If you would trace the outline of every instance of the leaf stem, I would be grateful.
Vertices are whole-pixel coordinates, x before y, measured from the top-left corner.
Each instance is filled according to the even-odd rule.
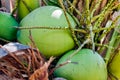
[[[69,56],[67,60],[69,60],[76,54],[83,48],[85,44],[89,43],[89,42],[92,40],[88,38],[88,39],[84,41],[82,45],[73,53]]]
[[[100,25],[104,19],[105,15],[109,13],[110,13],[109,10],[109,9],[112,4],[112,2],[115,0],[110,0],[110,1],[107,5],[102,11],[99,15],[98,19],[95,23],[94,25],[94,29],[96,29],[100,27]]]
[[[118,31],[117,33],[116,29],[115,27],[113,34],[109,43],[109,46],[106,53],[105,60],[105,61],[107,65],[110,58],[111,54],[112,55],[114,44],[117,38],[118,34]],[[120,28],[120,25],[117,27]]]
[[[63,4],[63,0],[59,0],[59,2],[62,8],[67,21],[68,25],[69,28],[72,34],[72,36],[76,44],[79,46],[81,44],[79,44],[76,36],[74,30],[71,26],[71,24],[66,13],[66,12],[65,8]]]
[[[98,1],[91,12],[91,19],[93,17],[94,13],[97,9],[102,1],[103,0],[98,0]]]

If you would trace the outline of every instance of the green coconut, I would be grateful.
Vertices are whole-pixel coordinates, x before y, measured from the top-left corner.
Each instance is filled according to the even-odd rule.
[[[111,79],[114,80],[120,80],[120,51],[117,51],[119,52],[115,54],[112,59],[108,65],[108,70],[110,74]]]
[[[8,13],[4,12],[0,12],[0,38],[11,41],[16,39],[17,29],[15,27],[19,26],[18,25],[17,21]]]
[[[68,24],[66,20],[65,16],[63,12],[63,10],[58,7],[52,6],[45,6],[41,7],[33,11],[24,18],[20,23],[20,28],[24,27],[31,28],[32,26],[32,29],[22,29],[18,31],[18,36],[17,34],[18,41],[24,44],[31,44],[31,41],[29,37],[31,33],[31,35],[33,40],[35,44],[42,54],[47,57],[54,56],[59,56],[63,54],[65,52],[73,48],[74,48],[75,44],[70,31],[69,29],[64,29],[67,28],[68,28]],[[75,28],[76,24],[71,16],[67,13],[68,18],[71,24],[71,27],[74,28]],[[39,29],[42,28],[47,28],[45,27],[50,28],[64,28],[62,29]],[[40,28],[35,28],[35,27],[39,27]]]
[[[35,9],[39,7],[39,0],[19,0],[18,4],[17,2],[18,5],[17,10],[18,8],[17,13],[18,13],[17,16],[20,22],[20,20],[21,20],[32,11]]]
[[[69,63],[60,67],[61,68],[57,68],[54,72],[54,75],[57,77],[62,77],[68,80],[107,80],[107,69],[105,63],[103,59],[97,52],[93,52],[92,50],[88,49],[81,49],[79,52],[70,59],[71,63]],[[68,58],[72,53],[76,51],[77,50],[71,50],[61,57],[57,64],[57,66],[66,62]]]

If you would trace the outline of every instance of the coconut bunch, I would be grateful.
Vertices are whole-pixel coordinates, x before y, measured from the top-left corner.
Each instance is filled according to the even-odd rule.
[[[119,80],[120,78],[120,54],[119,56],[120,50],[119,51],[120,41],[120,21],[119,16],[120,18],[120,12],[119,8],[120,4],[119,0],[64,0],[35,0],[31,1],[27,0],[17,0],[14,8],[11,14],[12,15],[6,16],[9,14],[3,15],[2,14],[4,13],[0,13],[1,21],[5,21],[0,24],[1,32],[0,36],[2,40],[15,41],[22,43],[20,44],[28,45],[32,45],[33,48],[37,48],[39,50],[39,54],[42,54],[44,57],[44,59],[48,59],[52,56],[56,57],[52,64],[50,61],[52,67],[51,69],[51,65],[49,70],[50,71],[49,76],[54,75],[51,77],[56,77],[55,80],[64,78],[68,80]],[[12,17],[12,21],[14,22],[10,22],[7,24],[2,24],[6,21],[7,22],[8,19],[3,16]],[[4,33],[2,29],[6,30],[6,28],[10,30]],[[10,24],[15,22],[19,22],[15,24],[17,25],[10,25]],[[10,29],[14,29],[14,36],[12,35],[13,31],[11,30]],[[35,73],[36,71],[36,75],[38,70],[37,70],[33,72]],[[7,19],[7,20],[1,20],[3,19]],[[3,29],[3,25],[5,26]],[[8,28],[12,26],[12,28]],[[48,69],[48,65],[46,69]]]
[[[68,60],[68,63],[71,56],[73,57],[72,60],[76,54],[83,48],[88,48],[93,50],[93,52],[96,51],[101,55],[104,60],[106,64],[107,69],[109,77],[111,77],[108,79],[115,80],[119,79],[119,58],[114,55],[118,54],[119,56],[119,34],[120,36],[119,31],[116,31],[116,28],[119,29],[119,14],[120,16],[119,9],[119,5],[120,5],[119,1],[115,0],[117,1],[109,0],[111,1],[101,0],[95,0],[88,1],[90,0],[81,1],[83,0],[79,1],[73,0],[72,4],[69,0],[67,0],[69,7],[65,8],[61,1],[59,0],[59,5],[62,7],[64,11],[68,11],[71,15],[74,15],[77,19],[78,24],[77,28],[76,26],[77,30],[73,30],[73,33],[75,34],[72,34],[74,38],[73,38],[76,43],[77,45],[78,43],[78,47],[76,51],[77,52],[75,52],[67,58],[63,57],[62,58],[58,64],[60,64],[60,63]],[[68,74],[61,70],[63,70],[65,66],[64,65],[62,69],[62,67],[55,71],[57,72],[54,73],[58,72],[57,76],[63,76]],[[73,74],[69,72],[71,74],[69,74],[70,76],[66,78],[69,80],[78,80],[76,79],[71,77],[69,77]],[[82,76],[78,79],[86,80],[93,79],[91,78],[86,79],[84,75],[84,77],[83,79]],[[70,71],[74,73],[75,71],[74,69],[70,68]],[[69,70],[68,67],[68,66],[72,66],[68,64],[65,70]],[[95,80],[97,80],[95,77],[94,77]],[[79,70],[77,71],[81,71],[83,70]],[[100,79],[103,80],[105,79]],[[70,54],[69,52],[68,54]],[[83,73],[82,71],[81,73]],[[77,36],[74,36],[75,35]],[[74,63],[74,60],[73,61]],[[89,66],[90,68],[90,65]]]

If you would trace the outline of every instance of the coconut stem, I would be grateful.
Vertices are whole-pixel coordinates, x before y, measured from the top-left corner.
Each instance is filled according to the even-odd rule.
[[[112,21],[108,21],[108,27],[106,24],[105,28],[101,28],[99,29],[104,29],[103,33],[99,36],[98,40],[100,41],[101,40],[105,37],[106,37],[106,36],[111,30],[115,28],[115,25],[112,24]]]
[[[69,56],[67,60],[69,60],[76,54],[83,48],[83,46],[91,41],[92,40],[88,38],[88,39],[84,41],[82,45],[73,53]]]
[[[105,18],[104,18],[106,14],[107,16],[111,13],[112,13],[113,10],[119,6],[114,4],[116,3],[115,2],[111,0],[111,2],[110,0],[108,4],[105,8],[105,12],[103,9],[104,16],[103,13],[98,20],[96,30],[98,28],[102,28],[100,27],[101,25],[101,24]],[[102,38],[100,37],[104,37],[104,36],[108,34],[106,33],[109,33],[111,29],[107,29],[109,30],[105,32],[100,36],[99,37],[99,33],[97,33],[95,38],[95,42],[97,42]],[[95,24],[96,26],[96,23]]]
[[[94,7],[91,12],[91,19],[93,17],[94,13],[97,9],[102,1],[103,0],[98,0],[98,1]],[[93,5],[94,5],[94,4],[93,3]]]
[[[90,25],[90,15],[89,4],[90,4],[89,0],[85,0],[85,7],[86,9],[85,10],[86,22],[87,25]]]
[[[64,30],[69,29],[67,27],[61,28],[63,27],[44,27],[46,26],[42,27],[44,26],[39,26],[29,27],[25,26],[27,27],[14,27],[20,30],[25,29],[50,29],[51,30],[55,29],[58,30],[56,29],[60,30]]]
[[[65,16],[70,30],[72,34],[72,36],[75,42],[78,46],[80,45],[75,34],[74,30],[71,26],[71,24],[66,13],[66,12],[65,8],[63,4],[63,0],[59,0],[59,2],[63,10]]]
[[[39,26],[41,27],[35,26],[37,27],[14,27],[19,30],[26,29],[43,29],[56,30],[69,30],[69,28],[65,27],[64,28],[60,27],[43,27]],[[83,29],[73,29],[75,32],[82,33],[86,34],[87,32]]]
[[[74,8],[73,8],[74,5],[75,8],[76,5],[78,1],[79,0],[73,0],[72,4],[73,5],[73,6],[72,6],[70,8],[72,14],[74,10]],[[68,0],[67,0],[67,1],[71,2]]]
[[[101,24],[104,19],[104,17],[105,17],[108,12],[109,14],[109,8],[112,8],[110,6],[113,4],[111,3],[115,0],[110,0],[110,1],[107,5],[99,15],[98,19],[95,23],[94,25],[94,29],[95,29],[99,28]]]
[[[102,55],[106,54],[106,51],[109,47],[109,44],[108,44],[111,37],[113,33],[113,28],[115,30],[119,30],[117,26],[116,28],[117,24],[116,26],[117,22],[119,24],[117,21],[119,20],[120,16],[117,16],[117,19],[116,17],[114,21],[109,21],[107,26],[106,27],[106,28],[103,32],[101,36],[100,36],[98,40],[100,40],[102,44],[101,45],[103,46],[99,47],[99,51],[98,52],[102,54],[100,55]],[[120,39],[119,37],[118,39],[118,34],[114,44],[112,48],[114,50],[112,51],[113,53],[115,49],[116,51],[118,47],[119,47]],[[107,54],[110,54],[111,57],[111,53],[108,53]],[[96,44],[98,44],[97,42]],[[111,22],[112,22],[112,23],[111,24]],[[109,26],[110,26],[110,27],[109,28]],[[108,29],[107,30],[107,28],[108,28]],[[99,44],[99,46],[100,46],[100,45]]]
[[[90,36],[92,43],[92,50],[94,51],[95,50],[94,37],[93,27],[91,23],[90,12],[90,6],[89,8],[90,1],[88,0],[85,1],[85,5],[86,11],[85,10],[86,14],[86,25],[90,32]]]
[[[77,14],[81,17],[82,17],[82,15],[78,9],[76,9],[76,7],[68,0],[67,1],[71,8],[72,6],[73,9],[76,13]],[[71,11],[72,10],[68,9],[69,14],[71,15],[79,27],[81,26],[78,20]]]
[[[67,0],[68,4],[74,9],[76,13],[82,17],[82,15],[78,9],[76,9],[76,7],[68,0]]]
[[[115,48],[113,48],[118,35],[118,32],[115,30],[118,28],[120,28],[120,24],[116,29],[115,27],[113,34],[109,43],[109,46],[106,53],[105,59],[106,65],[107,65],[110,58],[110,57],[114,51],[113,49]]]
[[[120,47],[120,35],[118,36],[117,37],[117,38],[114,44],[114,48],[117,49],[118,47],[119,45]]]

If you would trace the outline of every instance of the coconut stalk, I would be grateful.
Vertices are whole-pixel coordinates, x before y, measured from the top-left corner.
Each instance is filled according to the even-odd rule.
[[[110,41],[109,44],[108,50],[107,50],[105,58],[106,63],[107,65],[109,60],[110,58],[110,57],[114,51],[114,45],[118,35],[118,33],[115,29],[114,32]],[[120,28],[120,25],[117,27]],[[116,43],[116,45],[117,45],[117,44]]]
[[[71,28],[71,24],[66,13],[66,10],[63,4],[63,1],[61,0],[59,0],[59,2],[63,10],[64,14],[66,18],[66,20],[68,24],[70,30],[72,34],[72,36],[76,44],[79,46],[79,44],[74,31],[72,27]]]
[[[116,30],[119,30],[120,28],[120,24],[118,22],[117,25],[114,26],[118,26],[114,28],[114,30],[113,34],[109,43],[109,46],[107,50],[105,58],[105,60],[107,65],[111,56],[115,50],[115,48],[118,48],[119,46],[120,41],[116,39],[118,39],[118,36],[120,36],[120,33]],[[116,21],[118,21],[118,20],[120,16],[118,16]]]

